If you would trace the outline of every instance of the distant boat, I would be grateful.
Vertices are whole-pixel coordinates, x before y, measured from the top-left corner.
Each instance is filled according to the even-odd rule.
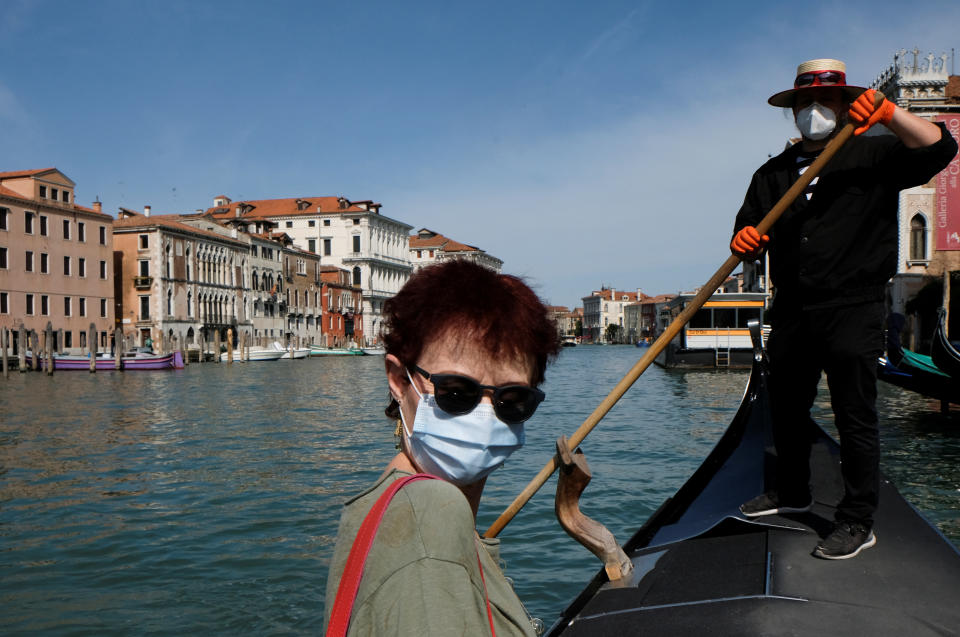
[[[283,354],[280,358],[281,360],[304,359],[308,357],[310,353],[310,347],[302,348],[285,348],[282,344],[277,341],[274,341],[272,346],[273,348],[283,352]]]
[[[381,356],[386,354],[385,348],[382,346],[374,346],[372,347],[365,347],[361,348],[364,355],[368,355]]]
[[[563,336],[561,343],[562,347],[573,347],[577,346],[577,341],[575,336]]]
[[[656,356],[655,363],[666,368],[750,368],[753,363],[753,350],[747,323],[751,320],[762,321],[766,298],[764,293],[719,293],[711,296],[695,314],[676,337]],[[678,314],[693,299],[694,295],[684,294],[676,297],[668,306]]]
[[[315,345],[310,345],[310,356],[360,356],[364,355],[363,350],[355,347],[351,348],[336,348],[322,347]]]
[[[120,365],[121,369],[131,371],[144,370],[179,369],[184,367],[183,359],[179,351],[164,355],[154,354],[137,347],[136,350],[124,353],[121,357]],[[81,371],[90,369],[90,355],[61,355],[53,354],[53,370]],[[94,368],[98,371],[107,371],[116,369],[116,358],[112,355],[104,353],[96,356]],[[26,352],[27,365],[32,364],[32,353]],[[42,359],[42,365],[46,366],[46,361]]]
[[[233,362],[275,361],[284,356],[285,351],[272,348],[262,347],[250,347],[246,354],[246,358],[242,355],[241,349],[233,350]],[[228,362],[228,352],[221,352],[220,359],[221,362]]]

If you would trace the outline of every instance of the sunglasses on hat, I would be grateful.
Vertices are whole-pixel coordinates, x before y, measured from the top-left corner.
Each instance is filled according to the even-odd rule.
[[[819,71],[804,73],[796,77],[795,82],[795,88],[811,86],[827,86],[841,84],[845,84],[845,75],[843,72],[826,70],[828,71]]]
[[[432,374],[415,365],[413,370],[432,382],[437,405],[444,411],[452,415],[461,415],[471,412],[480,402],[486,390],[493,391],[492,401],[495,414],[505,424],[519,424],[529,419],[546,396],[543,391],[530,386],[514,384],[498,386],[484,385],[469,377],[455,374]]]

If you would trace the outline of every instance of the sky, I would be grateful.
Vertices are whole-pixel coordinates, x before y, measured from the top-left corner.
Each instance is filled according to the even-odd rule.
[[[784,2],[646,1],[341,2],[277,0],[273,2],[1,0],[0,5],[0,171],[57,167],[76,183],[76,202],[86,206],[99,198],[105,212],[150,205],[156,214],[179,214],[207,208],[221,193],[235,200],[339,195],[382,203],[381,214],[483,249],[504,261],[504,272],[523,276],[549,304],[574,307],[600,286],[658,294],[690,290],[706,282],[727,257],[732,224],[753,171],[796,133],[791,117],[765,103],[770,94],[790,88],[799,62],[828,56],[846,61],[849,84],[869,85],[902,48],[940,55],[960,48],[960,1],[929,0],[918,6],[882,0]]]

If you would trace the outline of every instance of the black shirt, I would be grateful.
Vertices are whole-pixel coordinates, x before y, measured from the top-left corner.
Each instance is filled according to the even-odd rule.
[[[777,309],[825,307],[882,299],[885,284],[896,273],[899,190],[926,183],[945,167],[957,152],[957,144],[941,123],[941,139],[932,145],[910,150],[894,135],[860,136],[851,138],[821,171],[810,198],[802,195],[787,209],[769,232],[770,278],[777,289]],[[799,177],[798,167],[804,164],[799,142],[771,159],[755,173],[735,222],[734,234],[747,225],[756,225]]]

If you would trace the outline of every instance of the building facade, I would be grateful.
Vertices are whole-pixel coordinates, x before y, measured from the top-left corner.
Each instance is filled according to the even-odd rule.
[[[209,344],[219,334],[224,341],[230,328],[237,337],[242,330],[252,336],[253,326],[250,317],[248,266],[249,243],[224,226],[175,215],[152,215],[149,206],[141,213],[122,208],[114,225],[114,242],[117,283],[117,319],[124,333],[132,332],[138,345],[176,336],[188,344],[199,342],[200,335]]]
[[[50,323],[55,333],[55,350],[78,354],[88,347],[87,336],[91,323],[95,326],[101,351],[109,346],[114,324],[112,217],[102,213],[99,201],[90,209],[75,204],[76,184],[56,168],[0,173],[0,326],[13,330],[15,336],[20,327],[41,333]]]
[[[625,321],[624,308],[632,303],[636,303],[646,297],[638,288],[635,292],[618,291],[614,288],[603,287],[598,291],[594,291],[590,296],[582,297],[583,305],[583,339],[594,343],[627,342],[628,335],[625,328]]]
[[[298,246],[320,255],[321,263],[345,269],[351,274],[351,285],[361,288],[363,301],[359,330],[369,343],[378,338],[382,325],[382,304],[398,292],[413,271],[408,256],[408,234],[412,226],[380,214],[381,205],[370,201],[351,201],[342,197],[314,197],[241,201],[235,202],[221,195],[207,212],[217,219],[236,219],[248,224],[247,232],[260,232],[264,230],[264,222],[275,224],[277,229],[289,235]]]
[[[362,330],[363,323],[360,319],[363,305],[362,288],[351,284],[352,274],[344,269],[333,266],[320,266],[320,275],[322,283],[321,300],[323,312],[322,330],[323,334],[321,343],[327,347],[344,347],[366,342]],[[368,341],[373,344],[377,344],[379,339],[375,337]]]
[[[487,253],[482,249],[455,241],[427,228],[421,228],[416,234],[409,237],[409,258],[415,271],[427,265],[451,259],[460,259],[472,261],[500,273],[502,269],[503,261]]]
[[[960,173],[960,158],[955,157],[948,167],[927,184],[901,191],[899,206],[899,244],[896,274],[890,284],[890,311],[906,315],[908,319],[904,342],[910,349],[923,348],[921,344],[932,333],[936,320],[935,309],[910,307],[923,289],[931,285],[938,285],[945,272],[960,270],[960,185],[957,180]],[[943,122],[954,137],[960,137],[960,77],[948,75],[948,55],[920,55],[919,49],[895,53],[893,62],[870,85],[906,110],[930,120]]]

